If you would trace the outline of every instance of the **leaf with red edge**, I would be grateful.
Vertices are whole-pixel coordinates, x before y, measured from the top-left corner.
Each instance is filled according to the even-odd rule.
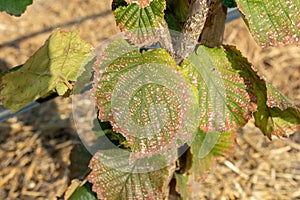
[[[283,94],[271,85],[267,83],[267,106],[269,107],[270,113],[270,120],[269,118],[270,123],[269,123],[273,130],[272,134],[279,137],[288,137],[295,132],[300,130],[300,112],[299,108],[298,108],[292,104],[290,100],[286,98]]]
[[[149,42],[150,44],[155,41],[158,36],[157,29],[161,28],[162,24],[165,24],[164,19],[164,11],[166,8],[166,0],[127,0],[128,6],[121,6],[117,7],[113,1],[113,6],[118,8],[113,12],[116,19],[116,23],[122,31],[126,31],[128,38],[136,44],[140,44],[145,42]]]
[[[197,87],[198,91],[198,97],[200,112],[200,129],[206,132],[216,131],[221,132],[229,131],[237,127],[244,125],[252,116],[252,108],[250,102],[250,96],[247,90],[247,85],[239,74],[239,70],[234,69],[235,64],[242,68],[249,63],[233,63],[229,60],[225,51],[223,48],[210,48],[202,46],[199,46],[196,52],[192,54],[189,58],[182,63],[182,69],[191,83]]]
[[[247,65],[243,68],[238,68],[239,65],[233,65],[240,70],[240,76],[244,78],[248,86],[248,91],[251,97],[251,102],[257,105],[257,110],[253,113],[255,121],[255,124],[265,135],[271,139],[272,135],[279,137],[287,137],[300,129],[300,110],[296,107],[285,97],[280,92],[270,85],[266,84],[264,80],[260,78],[250,65]],[[235,47],[229,46],[225,46],[226,52],[232,63],[236,62],[241,63],[241,62],[246,63],[247,59],[243,58],[241,54]]]
[[[129,154],[118,150],[107,150],[105,151],[100,151],[95,154],[91,160],[89,166],[92,170],[88,177],[89,182],[93,184],[93,189],[97,194],[99,199],[107,199],[111,200],[118,199],[147,199],[151,200],[162,199],[167,195],[168,192],[167,188],[175,169],[175,164],[155,171],[144,171],[143,169],[139,170],[138,168],[143,161],[143,159],[137,160],[132,164],[129,163]],[[153,157],[153,162],[159,162],[161,157]],[[117,155],[119,159],[111,159],[111,157]]]
[[[279,91],[274,87],[270,84],[267,83],[266,85],[267,91],[267,102],[266,102],[268,107],[277,107],[282,110],[284,110],[290,107],[294,107],[293,103]]]
[[[300,46],[300,1],[298,0],[236,0],[239,9],[242,13],[244,15],[244,19],[256,41],[263,47],[274,46],[285,44],[294,44]]]
[[[154,0],[124,0],[129,4],[134,3],[138,4],[140,8],[144,8],[148,6],[149,6],[149,4]]]
[[[130,46],[126,41],[121,40],[112,42],[105,51],[99,61],[95,66],[95,82],[93,90],[95,95],[96,102],[100,111],[99,118],[103,121],[110,121],[115,131],[120,133],[125,137],[134,153],[139,154],[151,154],[155,152],[166,152],[166,149],[175,148],[179,147],[192,138],[197,128],[197,123],[198,105],[194,89],[180,73],[174,60],[165,50],[161,49],[151,50],[140,53],[139,48]]]

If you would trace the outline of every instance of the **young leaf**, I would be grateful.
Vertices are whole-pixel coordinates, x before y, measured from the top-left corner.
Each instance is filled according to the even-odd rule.
[[[33,1],[31,0],[0,0],[0,11],[4,11],[11,15],[19,16],[23,13],[25,12],[27,6],[32,4]]]
[[[166,146],[178,147],[184,144],[187,140],[191,139],[197,126],[197,117],[198,105],[194,89],[177,70],[176,64],[172,57],[163,49],[159,49],[140,52],[139,48],[130,46],[125,40],[119,40],[111,43],[105,51],[99,63],[95,66],[95,77],[94,92],[99,111],[99,118],[103,121],[110,121],[115,131],[121,133],[131,145],[132,152],[143,154],[164,151]]]
[[[129,31],[126,33],[130,33],[129,37],[134,43],[138,44],[143,43],[146,41],[151,41],[158,36],[156,36],[156,30],[160,27],[164,20],[164,12],[163,12],[166,8],[166,4],[165,0],[128,0],[125,2],[130,3],[126,6],[120,6],[114,11],[114,15],[116,19],[117,24],[122,31]],[[114,1],[113,4],[114,6]]]
[[[235,136],[234,132],[215,132],[205,133],[202,131],[200,129],[194,140],[192,144],[190,149],[192,156],[192,166],[190,171],[193,175],[195,180],[200,180],[206,172],[210,170],[216,158],[220,156],[225,156],[229,154],[232,149],[234,145],[234,140]]]
[[[120,199],[137,199],[135,200],[144,199],[162,199],[166,196],[167,190],[166,188],[170,181],[173,173],[175,169],[174,165],[160,169],[161,170],[143,172],[139,173],[139,169],[135,168],[144,160],[137,161],[136,159],[135,163],[131,164],[128,163],[129,157],[127,153],[121,153],[117,150],[109,150],[105,151],[101,151],[97,152],[91,160],[89,166],[93,170],[89,175],[88,179],[93,185],[93,189],[97,194],[99,199],[107,199],[111,200]],[[118,155],[118,160],[109,161],[112,155]],[[109,162],[109,165],[108,165],[101,160]],[[154,157],[153,161],[157,162]]]
[[[70,89],[72,89],[72,85],[68,81],[75,81],[77,77],[81,74],[83,67],[92,57],[92,48],[90,44],[88,44],[81,40],[76,31],[69,33],[58,30],[57,29],[49,38],[46,42],[33,56],[29,58],[23,66],[19,69],[10,73],[5,74],[0,81],[0,103],[14,111],[16,111],[35,100],[48,94],[56,91],[59,95],[63,95]]]
[[[290,1],[282,0],[236,0],[239,9],[242,13],[251,33],[259,44],[263,47],[273,46],[277,46],[283,44],[291,44],[300,45],[300,0],[288,0]]]
[[[250,97],[247,91],[247,86],[242,78],[239,74],[239,71],[234,69],[233,64],[228,59],[226,54],[222,48],[208,48],[203,46],[199,46],[196,52],[192,54],[189,58],[182,63],[182,69],[192,84],[196,86],[198,90],[198,97],[200,112],[200,129],[205,132],[216,131],[220,132],[229,131],[234,128],[244,125],[248,121],[251,116],[251,112]],[[248,63],[238,63],[241,68]]]
[[[200,184],[203,179],[203,175],[208,171],[209,171],[216,158],[220,156],[225,156],[229,154],[233,147],[234,143],[234,133],[218,133],[220,132],[205,133],[200,130],[196,136],[192,144],[190,149],[192,156],[192,162],[191,167],[187,174],[181,174],[175,173],[176,183],[176,191],[180,193],[182,199],[199,199],[199,196],[197,196],[199,189],[200,188],[194,187]]]
[[[257,105],[257,110],[253,113],[255,121],[255,125],[260,128],[263,133],[270,138],[273,134],[279,137],[286,137],[291,134],[300,129],[300,112],[298,108],[294,106],[278,91],[270,85],[266,84],[264,80],[261,79],[249,64],[244,67],[245,68],[240,68],[239,65],[234,65],[236,70],[240,70],[240,76],[244,78],[248,86],[250,97],[251,95],[251,102]],[[245,63],[248,61],[242,57],[241,53],[233,47],[229,46],[225,46],[227,56],[232,63]]]

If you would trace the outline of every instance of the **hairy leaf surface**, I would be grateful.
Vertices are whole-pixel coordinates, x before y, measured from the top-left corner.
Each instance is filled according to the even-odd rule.
[[[129,37],[135,44],[143,43],[146,41],[151,41],[158,36],[156,34],[158,27],[159,29],[164,20],[164,12],[163,12],[166,8],[166,4],[165,0],[155,0],[151,1],[147,0],[135,1],[128,1],[126,2],[130,3],[126,6],[119,6],[114,12],[117,24],[122,31],[127,31]]]
[[[137,163],[130,164],[128,163],[129,159],[128,154],[120,152],[117,150],[109,150],[105,151],[101,151],[97,152],[91,160],[89,166],[93,170],[89,175],[88,179],[93,185],[93,189],[97,194],[99,199],[107,199],[111,200],[120,199],[152,199],[154,200],[159,199],[163,199],[167,192],[166,188],[170,181],[173,173],[175,169],[174,165],[167,167],[154,171],[139,173],[139,169],[136,169],[136,167],[141,165],[137,162],[143,162],[143,160],[135,161]],[[111,156],[116,156],[114,155],[118,155],[119,159],[114,159],[110,161]],[[100,161],[106,161],[110,163],[108,165]]]
[[[236,0],[239,9],[245,17],[244,18],[252,34],[256,40],[263,47],[273,46],[277,46],[283,44],[293,44],[300,45],[300,0],[267,0]]]
[[[24,13],[28,5],[31,5],[33,1],[31,0],[0,0],[0,11],[4,11],[12,15],[19,16],[23,13]]]
[[[198,97],[200,112],[200,129],[205,132],[216,131],[221,132],[228,131],[234,128],[245,124],[251,116],[250,101],[250,97],[247,91],[247,86],[244,82],[243,78],[239,76],[239,71],[234,68],[233,63],[228,60],[226,53],[223,48],[208,48],[200,45],[195,54],[194,52],[188,59],[183,62],[182,67],[183,72],[186,74],[191,83],[197,87],[198,91]],[[246,63],[235,63],[242,68]]]
[[[91,52],[92,48],[91,45],[84,42],[78,35],[77,30],[69,33],[58,30],[57,29],[49,38],[46,42],[33,56],[29,58],[23,66],[19,69],[10,73],[5,74],[0,81],[0,103],[14,111],[18,110],[24,106],[41,97],[43,97],[52,92],[56,92],[60,95],[64,95],[69,89],[72,89],[72,85],[68,81],[75,81],[77,77],[81,74],[83,67],[93,57]]]
[[[260,78],[250,65],[247,65],[243,68],[235,68],[240,70],[240,76],[244,78],[248,86],[248,90],[251,97],[251,102],[257,105],[257,110],[253,113],[255,120],[255,125],[260,128],[263,133],[270,138],[273,134],[279,137],[286,137],[291,134],[300,129],[300,113],[299,108],[296,107],[285,97],[280,92]],[[236,62],[241,63],[241,62],[245,63],[248,61],[242,57],[241,53],[233,47],[225,46],[226,52],[232,63]]]
[[[131,145],[133,152],[142,153],[150,153],[160,151],[164,151],[167,146],[176,148],[184,143],[192,137],[197,125],[197,113],[198,109],[196,95],[193,88],[177,70],[176,64],[172,57],[163,49],[159,49],[140,52],[138,47],[133,47],[123,40],[112,42],[104,53],[95,67],[96,74],[95,78],[96,82],[93,89],[98,107],[100,111],[99,118],[103,121],[109,121],[112,123],[114,130],[122,134]]]

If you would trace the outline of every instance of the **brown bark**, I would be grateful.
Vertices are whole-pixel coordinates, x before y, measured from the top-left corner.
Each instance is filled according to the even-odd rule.
[[[222,0],[217,0],[212,4],[208,14],[208,16],[204,26],[204,28],[199,39],[200,43],[205,45],[209,47],[217,47],[221,45],[223,41],[224,30],[225,28],[225,24],[227,12],[227,8],[222,6]]]

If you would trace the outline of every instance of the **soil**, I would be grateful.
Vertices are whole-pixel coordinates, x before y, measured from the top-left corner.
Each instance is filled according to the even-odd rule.
[[[69,165],[69,154],[74,145],[80,143],[72,117],[72,104],[70,99],[56,98],[34,109],[10,119],[0,124],[0,199],[55,199],[63,194],[70,182]],[[238,134],[236,146],[233,153],[227,158],[218,159],[216,165],[201,184],[199,191],[203,199],[300,199],[300,138],[299,133],[295,133],[290,139],[269,141],[250,121]],[[78,29],[81,37],[95,47],[99,46],[102,42],[119,32],[116,26],[110,8],[111,0],[82,0],[64,1],[54,0],[50,1],[36,0],[20,18],[10,16],[5,13],[0,13],[0,71],[24,63],[44,42],[54,29],[59,28],[66,30]],[[241,19],[238,19],[226,25],[224,42],[228,44],[234,44],[258,69],[265,78],[290,98],[298,105],[300,105],[300,49],[294,46],[262,49],[253,41]]]

